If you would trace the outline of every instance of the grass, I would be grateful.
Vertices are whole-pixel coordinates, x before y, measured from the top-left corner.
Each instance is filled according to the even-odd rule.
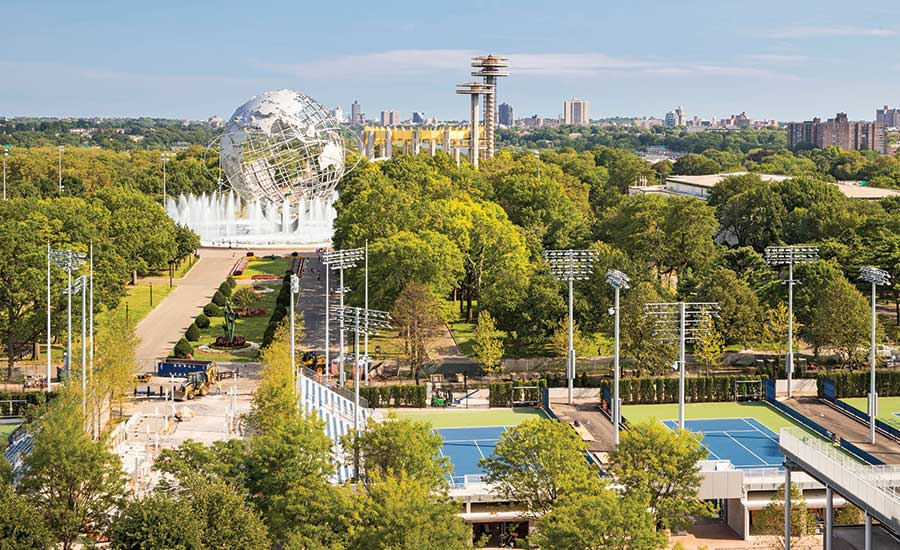
[[[241,278],[250,278],[254,275],[274,275],[279,277],[283,277],[285,273],[291,266],[292,258],[288,257],[278,257],[274,259],[264,258],[261,257],[250,261],[248,266]]]
[[[900,429],[900,417],[896,417],[894,413],[900,413],[900,397],[878,397],[878,419],[896,428]],[[867,398],[842,398],[843,401],[864,412],[867,410]]]
[[[5,449],[7,438],[18,428],[19,424],[0,424],[0,443]]]
[[[538,409],[527,408],[509,409],[504,408],[500,409],[438,409],[424,411],[420,409],[412,410],[397,409],[393,410],[400,418],[407,417],[430,422],[433,427],[438,428],[492,426],[508,426],[517,425],[526,420],[537,418],[546,418],[545,414]]]
[[[462,320],[458,320],[448,324],[449,328],[462,354],[469,357],[474,357],[474,344],[476,323],[468,323]]]
[[[167,284],[158,284],[152,285],[152,291],[153,305],[150,304],[151,283],[139,283],[138,285],[126,287],[127,296],[122,299],[122,302],[128,305],[129,317],[129,321],[136,324],[141,320],[170,293],[174,287],[170,288]]]
[[[685,405],[685,416],[686,420],[697,419],[740,418],[754,418],[777,434],[783,428],[801,428],[808,432],[813,433],[767,404],[760,402],[718,402],[716,403],[689,403]],[[623,405],[622,414],[631,422],[675,420],[678,418],[678,403],[673,404],[635,405]]]

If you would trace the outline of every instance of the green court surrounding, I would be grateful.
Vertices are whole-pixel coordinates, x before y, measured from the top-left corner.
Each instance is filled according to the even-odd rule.
[[[0,448],[5,448],[7,443],[7,438],[18,428],[19,424],[0,424]]]
[[[878,397],[878,419],[894,427],[900,429],[900,417],[896,416],[900,413],[900,397]],[[867,409],[867,398],[843,398],[841,400],[860,410],[865,412]]]
[[[411,418],[430,422],[434,428],[475,427],[507,426],[516,425],[526,420],[537,418],[547,418],[541,410],[532,408],[520,408],[514,409],[498,408],[496,409],[398,409],[392,410],[400,417]]]
[[[753,418],[777,434],[783,428],[791,428],[798,427],[806,429],[800,424],[763,402],[720,402],[716,403],[688,403],[685,407],[685,413],[686,419]],[[651,405],[624,405],[622,411],[623,416],[630,422],[640,422],[653,419],[661,421],[678,419],[678,404],[655,404]]]

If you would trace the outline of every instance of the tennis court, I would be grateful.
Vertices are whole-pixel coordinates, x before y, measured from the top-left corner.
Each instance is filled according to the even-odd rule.
[[[484,473],[480,464],[480,459],[492,457],[497,443],[507,426],[494,426],[490,427],[466,427],[433,429],[433,431],[441,435],[444,439],[440,454],[449,458],[453,468],[451,478],[452,483],[464,483],[466,476],[480,475]]]
[[[726,418],[716,419],[685,420],[685,429],[702,435],[702,442],[706,447],[712,460],[728,460],[737,468],[763,468],[780,467],[784,459],[778,445],[778,435],[753,418]],[[675,420],[667,420],[663,423],[671,429],[676,430],[679,423]]]
[[[900,430],[900,396],[888,397],[879,396],[878,401],[878,419]],[[849,404],[859,410],[864,412],[868,410],[867,398],[864,397],[860,398],[842,398],[841,400]]]

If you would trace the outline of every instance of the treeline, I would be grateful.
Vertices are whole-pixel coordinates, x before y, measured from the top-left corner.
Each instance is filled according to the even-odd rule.
[[[598,253],[591,278],[575,284],[576,349],[597,348],[596,334],[611,334],[611,289],[604,279],[608,268],[620,269],[632,277],[631,287],[622,293],[622,353],[636,374],[666,373],[676,351],[653,336],[656,328],[644,312],[645,303],[683,300],[719,302],[721,310],[707,332],[711,336],[694,350],[707,370],[718,363],[725,345],[748,347],[759,344],[782,354],[786,347],[787,319],[784,273],[766,263],[763,252],[769,245],[814,244],[820,247],[820,260],[795,267],[795,276],[804,283],[795,289],[795,322],[799,335],[818,349],[840,351],[847,365],[863,360],[868,331],[867,301],[856,286],[856,272],[861,265],[876,265],[900,277],[900,200],[853,201],[819,178],[803,177],[770,184],[752,175],[731,178],[716,188],[708,201],[658,195],[628,195],[629,184],[659,174],[634,154],[616,148],[600,147],[580,153],[570,150],[543,152],[540,159],[529,153],[501,152],[475,172],[468,164],[458,167],[447,155],[406,157],[361,166],[343,180],[336,223],[335,248],[370,246],[371,306],[391,311],[404,288],[413,283],[426,285],[438,297],[457,300],[463,319],[474,319],[478,311],[488,311],[504,336],[506,353],[552,353],[566,325],[565,287],[550,276],[542,254],[547,249],[590,248]],[[350,270],[351,303],[361,303],[362,270]]]
[[[141,149],[167,149],[176,144],[207,146],[218,132],[206,123],[193,122],[186,124],[180,120],[145,118],[83,119],[60,119],[22,118],[0,119],[0,144],[16,147],[54,147],[61,145],[68,147],[97,147],[119,151]],[[91,130],[90,135],[70,130]]]

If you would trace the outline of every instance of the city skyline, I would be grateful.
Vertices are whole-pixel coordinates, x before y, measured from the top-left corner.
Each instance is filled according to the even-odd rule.
[[[558,118],[564,98],[581,97],[591,101],[591,117],[663,116],[677,104],[704,119],[746,111],[752,118],[803,121],[818,113],[847,112],[851,119],[873,120],[875,108],[900,102],[900,56],[892,46],[900,35],[899,8],[883,1],[861,7],[832,2],[786,4],[763,0],[750,13],[738,6],[696,1],[690,8],[650,0],[612,7],[577,1],[561,15],[556,7],[525,1],[513,10],[498,3],[461,2],[459,9],[439,6],[411,10],[412,3],[400,2],[390,10],[358,17],[358,8],[335,10],[330,6],[299,6],[287,3],[247,15],[243,4],[225,1],[220,9],[168,2],[136,7],[127,16],[99,2],[36,4],[15,0],[6,4],[0,32],[6,40],[0,58],[5,83],[0,92],[0,116],[147,116],[196,119],[231,116],[230,108],[263,91],[282,88],[297,89],[347,113],[357,98],[370,118],[382,110],[423,111],[439,119],[465,120],[468,103],[448,90],[467,77],[469,57],[495,52],[510,57],[512,77],[504,80],[496,101],[515,105],[519,114]],[[471,27],[469,15],[473,9],[493,25]],[[428,34],[431,48],[419,48],[414,38]],[[695,33],[678,32],[681,26],[703,30]],[[572,37],[591,36],[590,46]],[[301,25],[303,33],[286,32]]]

